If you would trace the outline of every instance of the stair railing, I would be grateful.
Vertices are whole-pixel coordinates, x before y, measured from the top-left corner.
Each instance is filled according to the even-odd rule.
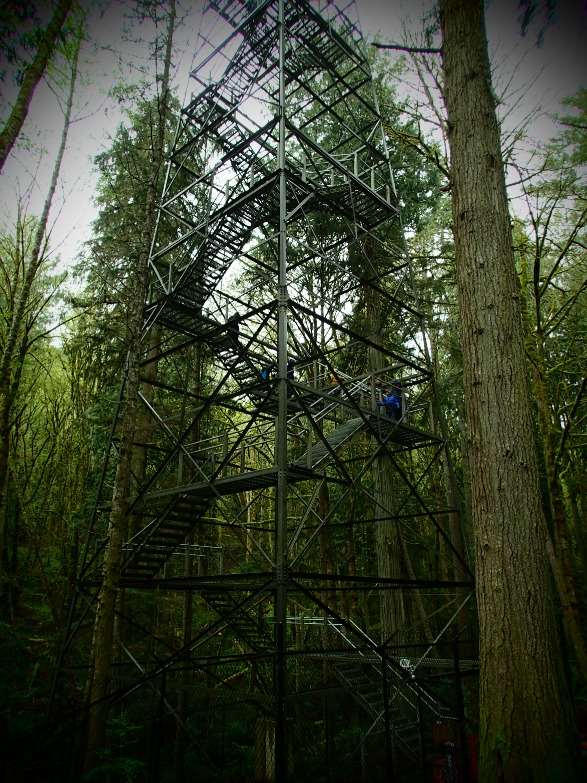
[[[390,702],[399,695],[414,709],[418,709],[418,700],[421,700],[423,706],[438,719],[445,720],[454,716],[446,714],[446,709],[429,691],[418,684],[413,673],[414,667],[409,660],[404,658],[394,659],[389,660],[393,662],[392,666],[386,665],[387,671],[394,676],[396,683],[393,687],[393,695],[390,695]],[[331,623],[329,627],[339,635],[353,651],[367,662],[367,657],[361,649],[357,647],[348,635],[346,626],[339,623]],[[369,652],[371,657],[370,664],[374,656],[382,663],[384,658],[375,650]],[[346,621],[360,632],[364,639],[365,633],[359,629],[351,619]],[[375,648],[376,643],[370,640]]]
[[[224,549],[222,546],[210,545],[202,545],[190,543],[183,543],[174,551],[174,556],[184,558],[197,559],[198,564],[197,575],[200,576],[204,574],[209,575],[220,575],[223,573],[224,555]],[[208,568],[202,568],[204,563]]]

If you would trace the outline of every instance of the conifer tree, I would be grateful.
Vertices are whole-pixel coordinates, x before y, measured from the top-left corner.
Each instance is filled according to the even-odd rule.
[[[128,348],[123,405],[120,421],[120,446],[113,493],[104,568],[104,578],[98,599],[93,638],[93,671],[88,687],[88,705],[91,713],[85,759],[85,768],[91,768],[96,760],[96,752],[104,743],[108,710],[107,699],[114,648],[115,614],[123,542],[125,538],[125,517],[130,494],[134,436],[137,417],[143,315],[147,292],[149,251],[155,225],[157,191],[161,168],[163,164],[166,120],[169,109],[172,45],[175,26],[175,2],[171,0],[165,38],[163,68],[157,105],[158,112],[153,114],[152,134],[153,142],[150,175],[147,184],[140,243],[131,282],[132,286],[128,304]]]
[[[543,513],[519,299],[499,132],[492,89],[482,0],[440,0],[440,15],[443,40],[443,61],[450,147],[457,285],[460,311],[475,548],[476,577],[480,632],[480,779],[483,783],[531,780],[537,783],[580,780],[578,747],[556,624],[554,595],[549,566],[547,525]]]

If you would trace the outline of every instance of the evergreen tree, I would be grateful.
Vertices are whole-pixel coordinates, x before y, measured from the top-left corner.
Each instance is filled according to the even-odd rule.
[[[564,675],[556,622],[547,544],[548,534],[542,508],[533,420],[526,369],[521,318],[499,132],[492,89],[482,0],[442,0],[440,4],[446,101],[448,113],[457,284],[460,311],[475,547],[476,580],[480,630],[480,780],[485,781],[571,781],[580,779],[578,751],[569,692]]]
[[[93,668],[88,687],[88,706],[90,710],[90,722],[85,759],[86,769],[96,764],[96,751],[104,744],[108,709],[107,697],[114,649],[115,611],[120,574],[122,547],[125,537],[125,517],[130,493],[134,435],[137,417],[144,305],[147,297],[148,263],[151,240],[155,227],[157,189],[163,161],[166,123],[169,110],[172,42],[175,28],[175,3],[171,0],[164,41],[163,71],[157,103],[158,110],[155,122],[150,126],[151,150],[150,174],[147,178],[141,223],[140,241],[131,275],[132,286],[128,304],[128,350],[122,415],[120,419],[120,446],[113,492],[104,567],[104,579],[97,603],[92,652]]]

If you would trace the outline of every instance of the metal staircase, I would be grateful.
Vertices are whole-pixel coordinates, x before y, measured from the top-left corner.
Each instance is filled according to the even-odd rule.
[[[277,482],[277,471],[265,471],[264,473],[246,474],[195,483],[188,493],[185,488],[182,494],[177,494],[170,488],[162,497],[145,495],[142,506],[142,519],[152,519],[125,546],[125,561],[122,573],[126,579],[151,579],[157,575],[170,557],[204,516],[212,498],[235,493],[251,486],[275,486]],[[346,421],[328,435],[325,442],[315,443],[308,453],[293,463],[293,468],[307,468],[313,470],[320,466],[349,444],[366,427],[362,418],[354,418]],[[291,480],[302,480],[308,477],[305,473],[292,473]]]
[[[324,440],[316,443],[301,457],[293,464],[300,467],[306,467],[311,469],[315,469],[333,456],[335,452],[341,450],[353,440],[361,432],[365,429],[365,420],[359,417],[347,420],[328,434]]]
[[[422,678],[408,659],[388,655],[382,656],[381,650],[374,641],[365,637],[362,630],[349,621],[341,622],[330,617],[297,617],[288,618],[293,624],[320,628],[321,639],[329,638],[329,644],[336,648],[336,653],[326,658],[322,652],[313,653],[317,660],[324,660],[329,674],[349,695],[368,717],[362,736],[361,745],[370,737],[378,738],[389,729],[395,755],[411,761],[415,768],[421,769],[422,757],[432,749],[432,739],[423,732],[424,728],[438,724],[457,723],[460,719],[457,707],[441,698],[427,679]],[[435,672],[439,669],[430,661]],[[422,658],[418,665],[426,665]],[[470,666],[472,662],[467,660],[466,665]]]
[[[162,568],[167,561],[187,537],[208,509],[210,499],[189,495],[172,497],[158,513],[156,505],[151,507],[147,515],[154,518],[125,545],[125,562],[123,568],[123,576],[127,579],[152,579]]]
[[[201,595],[208,604],[219,616],[244,645],[244,650],[259,653],[270,653],[274,651],[273,629],[258,616],[252,616],[255,611],[266,598],[263,594],[260,598],[257,594],[251,600],[235,589],[231,590],[214,589],[209,587],[202,588]]]
[[[163,763],[172,762],[177,771],[197,757],[202,779],[297,780],[301,783],[384,781],[400,772],[381,762],[384,732],[409,766],[423,763],[420,725],[447,715],[439,697],[400,663],[401,652],[426,628],[426,646],[454,629],[455,617],[471,595],[473,580],[462,551],[450,539],[458,509],[448,507],[443,482],[448,474],[438,422],[431,365],[402,224],[388,146],[353,0],[209,0],[207,18],[226,22],[223,29],[203,27],[191,94],[180,116],[163,189],[149,264],[149,300],[145,303],[139,420],[135,434],[136,466],[125,524],[129,531],[118,565],[119,688],[108,703],[112,717],[122,713],[139,727],[136,754],[149,768],[148,779],[161,780]],[[67,704],[79,702],[87,669],[78,663],[90,650],[104,582],[101,566],[111,530],[112,489],[118,456],[118,424],[115,417],[61,658],[60,683]],[[381,388],[398,382],[405,397],[401,421],[392,421],[376,408]],[[356,633],[331,632],[318,639],[293,629],[293,617],[320,616],[326,626],[357,627]],[[389,590],[405,604],[403,614],[389,620]],[[379,651],[398,628],[406,638],[385,644],[385,665]],[[206,560],[205,547],[222,554],[222,561]],[[269,380],[260,375],[269,364],[277,368]],[[336,776],[328,770],[336,747]],[[363,756],[351,739],[363,738]],[[295,378],[287,364],[296,359]]]
[[[386,720],[393,727],[392,741],[409,758],[418,763],[421,754],[420,741],[420,716],[419,701],[421,697],[415,684],[410,683],[409,679],[403,679],[390,664],[386,664],[386,675],[388,679],[389,697],[386,705],[383,695],[382,674],[383,668],[381,658],[375,655],[370,662],[365,658],[343,662],[336,662],[333,668],[336,675],[370,717],[372,722],[368,732],[375,733],[383,731]]]

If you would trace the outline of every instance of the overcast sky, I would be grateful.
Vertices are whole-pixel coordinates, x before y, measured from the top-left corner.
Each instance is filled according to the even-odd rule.
[[[119,116],[114,103],[107,97],[107,89],[114,79],[133,78],[124,62],[130,59],[138,65],[146,49],[137,50],[121,40],[120,30],[122,22],[121,5],[114,0],[102,18],[92,21],[92,34],[101,46],[97,52],[86,51],[85,66],[90,82],[82,91],[77,110],[78,122],[72,127],[60,190],[52,212],[54,246],[65,264],[73,263],[79,247],[89,235],[89,223],[93,217],[92,196],[96,180],[90,159],[109,145],[109,135],[114,132]],[[500,64],[503,73],[513,72],[518,86],[536,82],[516,99],[522,112],[537,104],[552,112],[559,110],[559,100],[587,84],[587,13],[585,0],[559,0],[560,15],[556,25],[547,31],[544,46],[540,49],[535,46],[537,26],[524,39],[519,35],[517,0],[493,0],[487,10],[487,25],[493,61]],[[59,115],[55,94],[44,84],[37,89],[26,128],[27,135],[34,144],[46,147],[48,152],[39,168],[35,158],[20,149],[9,160],[0,179],[0,222],[10,222],[18,196],[30,189],[33,180],[31,207],[38,210],[43,198],[60,132]],[[356,0],[364,35],[378,35],[382,42],[402,43],[402,24],[420,29],[420,20],[429,6],[428,0]],[[180,0],[189,13],[181,36],[175,62],[181,74],[178,84],[180,99],[186,95],[189,81],[186,75],[192,60],[200,20],[199,5],[203,0]],[[556,127],[543,118],[535,129],[535,138],[551,136]]]

